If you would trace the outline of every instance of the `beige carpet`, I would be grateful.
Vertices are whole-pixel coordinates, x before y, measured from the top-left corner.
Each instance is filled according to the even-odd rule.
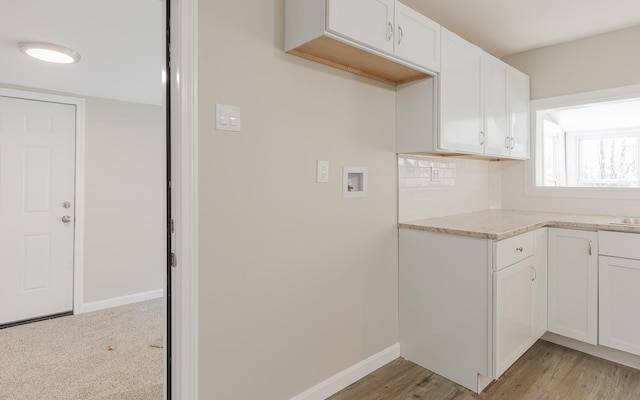
[[[55,319],[0,330],[0,400],[163,400],[164,352],[163,345],[164,323],[163,298],[100,311]]]

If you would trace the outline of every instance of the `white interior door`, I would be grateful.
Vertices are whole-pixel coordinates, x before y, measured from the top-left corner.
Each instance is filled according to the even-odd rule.
[[[0,96],[0,222],[0,319],[1,324],[71,311],[73,307],[73,248],[74,238],[75,114],[76,110],[74,105],[22,99]]]

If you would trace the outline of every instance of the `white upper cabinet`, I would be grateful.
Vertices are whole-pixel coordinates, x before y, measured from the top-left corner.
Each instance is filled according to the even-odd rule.
[[[449,31],[443,28],[441,32],[441,62],[440,85],[440,127],[438,147],[445,151],[482,154],[484,150],[485,136],[483,123],[482,74],[483,54],[482,50]]]
[[[401,3],[396,1],[395,6],[395,54],[396,56],[424,67],[435,72],[440,71],[440,25],[422,15],[416,11]]]
[[[485,117],[484,126],[485,138],[485,153],[490,155],[503,156],[508,156],[511,145],[509,126],[508,104],[509,78],[509,69],[506,64],[494,57],[486,54],[484,59]]]
[[[426,17],[395,0],[285,0],[285,51],[355,73],[394,84],[411,81],[434,75],[439,71],[440,41],[440,26]]]
[[[530,80],[529,76],[513,68],[509,67],[509,117],[511,144],[509,151],[510,158],[528,159],[530,155],[529,116]]]
[[[446,29],[441,28],[441,69],[438,77],[399,85],[396,91],[396,111],[397,153],[443,153],[466,154],[491,157],[525,159],[529,157],[529,77]],[[433,104],[434,111],[408,112],[401,108],[414,109],[414,104],[420,104],[423,110]],[[428,121],[424,115],[436,115],[435,119]]]
[[[395,0],[327,0],[327,22],[328,30],[364,44],[373,48],[390,54],[394,52],[393,28]]]
[[[485,154],[512,158],[525,159],[529,157],[529,77],[491,55],[485,54],[484,73],[485,126],[486,140]]]

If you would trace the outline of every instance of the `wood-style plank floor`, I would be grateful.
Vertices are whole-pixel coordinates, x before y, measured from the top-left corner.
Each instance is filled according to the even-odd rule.
[[[495,382],[479,395],[436,374],[401,358],[397,359],[334,395],[329,400],[459,400],[484,399],[518,400],[522,399],[551,400],[640,400],[640,371],[551,343],[540,340]]]

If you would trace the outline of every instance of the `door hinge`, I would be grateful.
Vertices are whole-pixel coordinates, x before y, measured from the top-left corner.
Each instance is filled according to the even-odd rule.
[[[176,232],[175,231],[174,221],[175,220],[171,219],[170,224],[170,230],[172,234]]]
[[[176,267],[176,255],[175,253],[171,253],[171,255],[170,259],[171,265],[172,267]]]

